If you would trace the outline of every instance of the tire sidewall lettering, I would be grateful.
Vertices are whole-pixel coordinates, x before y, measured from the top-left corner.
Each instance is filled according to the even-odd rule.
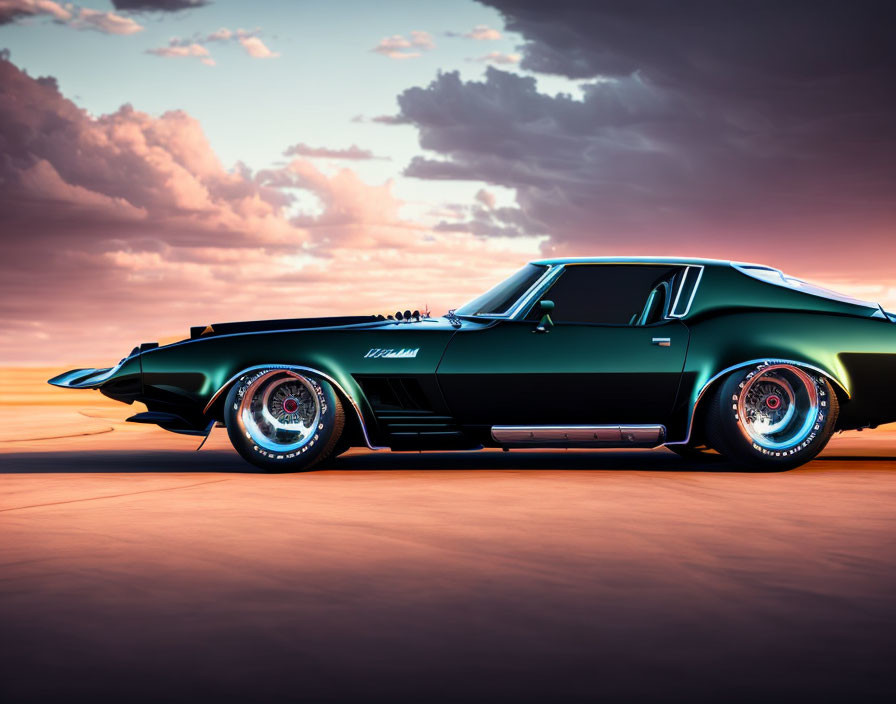
[[[736,429],[743,438],[749,439],[752,450],[765,458],[771,459],[792,457],[812,448],[819,435],[824,428],[827,415],[827,400],[826,381],[815,374],[801,367],[797,367],[811,379],[818,397],[818,408],[812,423],[812,430],[801,442],[794,446],[776,450],[763,447],[750,437],[743,425],[738,408],[740,398],[750,380],[770,367],[774,366],[774,362],[765,362],[752,369],[741,379],[736,388],[738,393],[732,394],[730,406]]]
[[[302,374],[301,378],[307,381],[316,394],[320,409],[320,419],[312,438],[302,447],[287,453],[272,452],[258,446],[240,424],[240,436],[245,438],[245,444],[255,454],[275,463],[289,463],[306,454],[313,451],[326,444],[325,440],[332,431],[331,424],[332,408],[326,392],[319,380],[312,376]],[[236,390],[231,406],[234,413],[238,413],[246,393],[253,383],[262,377],[279,370],[292,371],[287,367],[271,366],[251,373],[240,376],[235,385]]]

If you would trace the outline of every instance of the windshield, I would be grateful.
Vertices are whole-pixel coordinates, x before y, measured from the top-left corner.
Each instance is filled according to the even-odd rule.
[[[528,264],[510,277],[480,296],[457,309],[454,314],[471,316],[484,315],[499,315],[507,313],[520,298],[544,274],[548,267],[544,265]]]

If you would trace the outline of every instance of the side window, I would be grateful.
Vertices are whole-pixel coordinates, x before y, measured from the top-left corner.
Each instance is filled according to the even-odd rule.
[[[567,268],[541,298],[553,301],[555,305],[551,318],[556,322],[604,324],[611,325],[642,325],[652,323],[662,319],[670,304],[668,298],[674,277],[682,268],[650,265],[614,265],[574,265]],[[530,311],[526,319],[535,320],[541,318],[536,304]]]

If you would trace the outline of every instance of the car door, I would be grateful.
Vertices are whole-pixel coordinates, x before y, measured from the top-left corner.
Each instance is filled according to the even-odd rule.
[[[490,324],[465,326],[452,337],[436,373],[445,398],[458,423],[474,425],[624,424],[667,424],[675,398],[687,350],[688,330],[680,320],[663,318],[637,325],[657,280],[676,275],[673,267],[644,268],[648,265],[584,265],[568,268],[540,298],[554,301],[554,325],[545,332],[536,332],[539,315],[537,304],[526,320],[497,320]]]

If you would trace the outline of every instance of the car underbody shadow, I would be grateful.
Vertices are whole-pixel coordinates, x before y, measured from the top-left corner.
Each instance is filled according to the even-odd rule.
[[[628,451],[603,450],[593,451],[534,450],[453,452],[402,452],[354,450],[312,468],[310,472],[393,471],[438,470],[443,471],[539,471],[548,470],[581,471],[608,470],[654,472],[740,473],[744,472],[722,460],[698,461],[686,460],[665,449]],[[223,448],[198,452],[175,450],[104,450],[69,452],[32,452],[0,454],[0,474],[100,473],[201,473],[266,474],[263,470],[253,467],[232,451]],[[847,462],[866,463],[896,462],[896,457],[830,454],[817,458],[818,462]],[[759,473],[791,471],[771,469]]]

